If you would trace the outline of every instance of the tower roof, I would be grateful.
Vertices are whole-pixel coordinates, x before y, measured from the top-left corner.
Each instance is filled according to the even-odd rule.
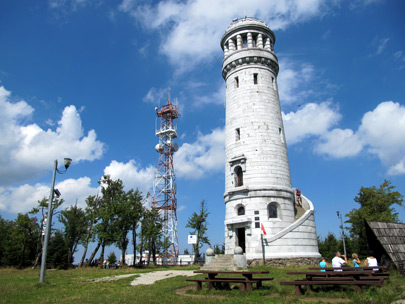
[[[240,19],[238,18],[233,19],[231,24],[229,25],[224,34],[221,40],[221,47],[223,48],[224,43],[228,37],[234,35],[236,31],[237,32],[245,30],[252,29],[259,31],[264,32],[273,38],[272,39],[273,43],[275,43],[275,36],[273,32],[268,26],[266,23],[256,18],[252,17],[245,17]]]

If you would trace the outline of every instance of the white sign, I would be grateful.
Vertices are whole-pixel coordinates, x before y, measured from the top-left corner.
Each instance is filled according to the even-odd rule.
[[[197,242],[197,236],[195,235],[188,235],[188,244],[196,244]]]

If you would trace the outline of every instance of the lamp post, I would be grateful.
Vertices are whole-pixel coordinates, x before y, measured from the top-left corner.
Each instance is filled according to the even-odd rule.
[[[344,254],[347,258],[346,252],[345,239],[344,231],[343,222],[342,215],[338,210],[337,213],[338,218],[340,218],[341,222],[341,227],[340,225],[342,237],[344,250]]]
[[[57,168],[58,164],[57,160],[54,161],[54,167],[50,192],[50,196],[48,204],[48,214],[46,223],[46,227],[45,236],[42,254],[41,263],[40,277],[39,282],[42,283],[44,282],[46,264],[47,250],[50,235],[52,219],[52,205],[54,194],[56,189],[54,189],[56,172],[61,174],[65,174],[73,159],[68,158],[64,158],[64,162],[65,170],[62,171]],[[60,197],[60,192],[57,190],[57,196]]]

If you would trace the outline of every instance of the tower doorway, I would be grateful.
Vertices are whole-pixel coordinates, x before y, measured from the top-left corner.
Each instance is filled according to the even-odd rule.
[[[240,246],[245,254],[246,250],[246,246],[245,233],[245,228],[238,228],[236,229],[237,241],[237,246]]]

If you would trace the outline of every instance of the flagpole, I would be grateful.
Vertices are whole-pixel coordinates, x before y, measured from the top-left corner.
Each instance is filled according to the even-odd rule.
[[[263,265],[265,265],[265,250],[263,238],[263,233],[261,233],[261,239],[262,247],[263,261]]]

